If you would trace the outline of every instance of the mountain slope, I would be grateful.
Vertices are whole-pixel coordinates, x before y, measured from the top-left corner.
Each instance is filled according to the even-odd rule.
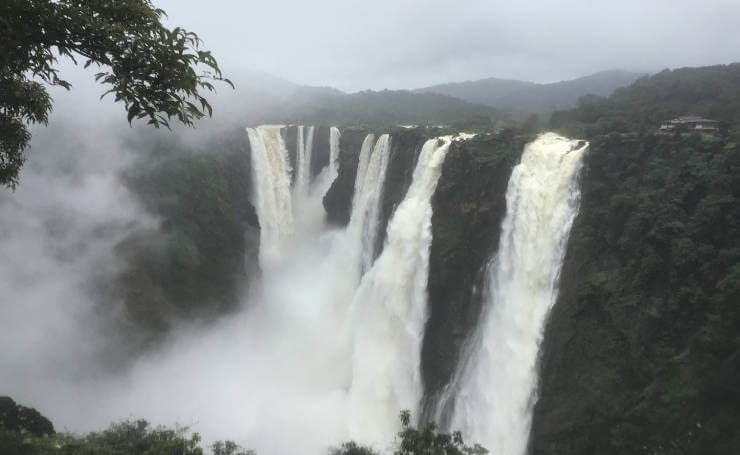
[[[501,79],[493,77],[479,80],[441,84],[414,90],[418,93],[433,93],[451,96],[462,100],[495,106],[499,105],[499,101],[505,97],[521,91],[535,87],[537,84],[531,82],[516,80]]]
[[[527,113],[546,112],[575,106],[579,97],[589,94],[604,96],[610,95],[615,89],[629,85],[639,78],[642,74],[618,70],[611,70],[597,73],[576,79],[546,84],[537,84],[529,82],[491,78],[468,82],[446,84],[418,89],[415,92],[426,93],[437,93],[456,97],[469,102],[486,104],[501,109],[507,109]]]
[[[301,97],[293,99],[284,109],[286,119],[291,122],[307,121],[306,122],[342,125],[357,125],[384,126],[398,124],[426,124],[433,125],[458,123],[478,119],[488,122],[497,115],[497,111],[492,107],[481,104],[475,104],[449,96],[431,93],[415,93],[403,90],[385,90],[381,91],[366,91],[344,95],[328,95],[324,93],[319,95],[308,93]]]
[[[631,84],[644,74],[616,70],[599,72],[595,74],[571,80],[547,84],[538,84],[531,88],[504,96],[499,101],[501,106],[524,112],[535,112],[550,111],[575,106],[578,99],[582,96],[590,94],[601,96],[608,96],[617,89]]]
[[[234,92],[225,89],[213,102],[217,115],[239,125],[254,125],[270,123],[323,124],[380,127],[402,124],[445,125],[475,122],[479,124],[490,125],[492,119],[498,115],[497,110],[488,105],[469,102],[458,98],[436,93],[420,93],[404,90],[363,91],[349,94],[331,87],[319,87],[299,85],[264,73],[241,70],[233,78],[237,88]]]

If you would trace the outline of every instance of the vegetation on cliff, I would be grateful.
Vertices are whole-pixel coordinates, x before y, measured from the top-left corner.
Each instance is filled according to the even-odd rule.
[[[534,415],[532,440],[533,454],[689,453],[704,454],[736,453],[740,449],[739,414],[740,400],[736,384],[740,369],[740,307],[740,171],[740,136],[726,138],[693,136],[611,134],[594,138],[584,164],[581,209],[571,232],[567,256],[562,269],[561,290],[546,330],[543,347],[540,397]]]
[[[139,157],[123,177],[127,185],[158,222],[158,229],[136,232],[121,242],[115,249],[125,263],[125,271],[114,281],[113,292],[124,301],[124,318],[116,323],[126,325],[127,347],[134,350],[157,341],[167,334],[171,326],[179,321],[209,320],[237,309],[240,296],[257,267],[255,260],[258,246],[259,224],[249,199],[251,175],[244,135],[235,133],[199,146],[187,145],[183,140],[143,138],[130,145],[138,151]]]
[[[232,441],[217,441],[203,449],[200,434],[191,432],[187,427],[177,426],[173,429],[161,426],[154,427],[145,420],[127,420],[111,424],[109,428],[82,436],[55,432],[51,422],[34,409],[18,405],[10,398],[0,396],[0,453],[5,455],[201,455],[208,453],[215,455],[255,455],[255,451],[245,449]],[[489,452],[479,444],[467,445],[458,431],[450,434],[439,432],[433,424],[418,428],[411,424],[411,413],[403,410],[400,415],[401,428],[393,445],[393,454],[398,455],[422,455],[429,454],[452,455],[485,455]],[[378,453],[373,448],[350,441],[328,451],[332,455],[374,455]]]
[[[391,90],[373,91],[369,90],[350,94],[335,93],[328,95],[322,92],[315,96],[294,100],[281,107],[280,121],[348,126],[368,128],[386,127],[401,124],[444,125],[472,121],[490,124],[500,116],[494,108],[480,104],[473,103],[448,96],[431,93],[418,93],[402,90]]]
[[[600,72],[575,79],[543,84],[513,80],[491,78],[455,83],[444,84],[418,89],[417,92],[427,93],[427,92],[443,94],[471,102],[486,104],[507,112],[530,113],[548,113],[554,110],[570,108],[574,107],[579,97],[589,94],[608,97],[615,89],[629,85],[638,78],[641,74],[625,71],[613,70]]]

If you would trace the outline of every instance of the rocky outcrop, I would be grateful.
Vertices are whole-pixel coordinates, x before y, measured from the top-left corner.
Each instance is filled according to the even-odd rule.
[[[387,225],[396,208],[404,198],[409,188],[422,146],[428,137],[421,130],[406,130],[391,135],[391,146],[380,208],[380,215],[375,247],[375,256],[379,256],[382,251],[387,233]]]
[[[283,132],[282,132],[288,155],[291,173],[291,183],[294,183],[297,175],[296,168],[297,170],[297,144],[298,126],[291,125],[284,128]],[[305,128],[304,133],[305,135]]]
[[[518,161],[524,146],[531,138],[508,131],[500,134],[480,136],[471,140],[453,143],[445,161],[437,189],[432,200],[433,210],[432,224],[433,240],[430,255],[428,290],[429,315],[422,350],[422,372],[425,388],[424,419],[433,419],[432,410],[436,404],[438,392],[449,382],[456,367],[461,346],[476,326],[482,303],[483,270],[497,248],[501,223],[506,211],[505,194],[511,170]]]
[[[329,163],[330,154],[329,133],[329,127],[325,126],[317,126],[315,127],[311,163],[311,179],[315,178]],[[307,132],[308,128],[307,126],[305,131]]]
[[[583,165],[581,209],[573,227],[562,271],[559,298],[549,317],[542,348],[539,399],[536,403],[530,445],[531,454],[740,454],[740,390],[737,386],[740,375],[740,181],[740,146],[715,138],[658,136],[612,135],[594,138]]]

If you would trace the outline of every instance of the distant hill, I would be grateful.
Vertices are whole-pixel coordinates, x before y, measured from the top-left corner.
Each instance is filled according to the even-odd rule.
[[[501,105],[501,99],[521,91],[538,86],[536,83],[517,80],[499,79],[494,77],[477,80],[442,84],[413,90],[417,93],[433,93],[446,95],[461,99],[466,101],[500,107]]]
[[[574,107],[579,97],[589,94],[604,96],[611,94],[615,89],[631,84],[643,74],[617,70],[598,72],[588,76],[566,81],[544,84],[537,84],[529,82],[491,78],[464,82],[439,85],[415,90],[420,93],[437,93],[459,98],[469,102],[486,104],[497,108],[524,113],[539,113]]]
[[[431,93],[417,93],[401,90],[365,91],[349,94],[333,94],[308,88],[304,88],[293,98],[284,111],[288,120],[292,122],[305,121],[316,123],[328,123],[340,125],[355,125],[382,126],[398,124],[409,124],[446,125],[474,121],[489,122],[499,114],[494,108],[481,104],[475,104],[449,96]]]
[[[740,128],[740,62],[732,64],[670,70],[665,70],[652,76],[641,78],[631,85],[617,90],[610,97],[587,96],[580,99],[577,108],[554,113],[551,122],[553,127],[560,128],[578,135],[590,135],[609,132],[621,132],[643,130],[654,130],[662,121],[688,114],[706,117],[723,122],[728,127]]]
[[[443,125],[469,125],[473,123],[480,126],[490,125],[500,114],[493,107],[469,102],[450,96],[432,93],[416,93],[404,90],[363,91],[348,94],[331,87],[301,86],[267,74],[249,71],[241,71],[233,78],[237,91],[223,90],[219,94],[216,114],[233,119],[238,124],[254,125],[264,123],[303,123],[383,127],[402,124]]]
[[[486,125],[494,122],[507,114],[549,113],[574,107],[579,97],[588,94],[607,96],[617,88],[630,85],[640,74],[623,71],[606,71],[573,80],[547,84],[492,78],[433,86],[411,91],[401,90],[363,91],[349,94],[330,87],[316,87],[299,85],[268,74],[253,71],[239,70],[230,74],[237,87],[236,93],[228,89],[221,90],[216,105],[216,113],[240,124],[281,123],[312,123],[346,125],[364,125],[370,127],[404,124]]]

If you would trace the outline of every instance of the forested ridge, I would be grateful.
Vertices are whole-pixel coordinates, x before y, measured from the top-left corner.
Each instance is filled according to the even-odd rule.
[[[630,86],[618,89],[608,97],[587,95],[579,99],[576,109],[554,112],[551,118],[550,126],[575,136],[587,137],[614,132],[654,131],[660,126],[661,122],[685,115],[696,115],[719,121],[722,131],[740,128],[740,63],[733,64],[669,70],[641,78]]]

